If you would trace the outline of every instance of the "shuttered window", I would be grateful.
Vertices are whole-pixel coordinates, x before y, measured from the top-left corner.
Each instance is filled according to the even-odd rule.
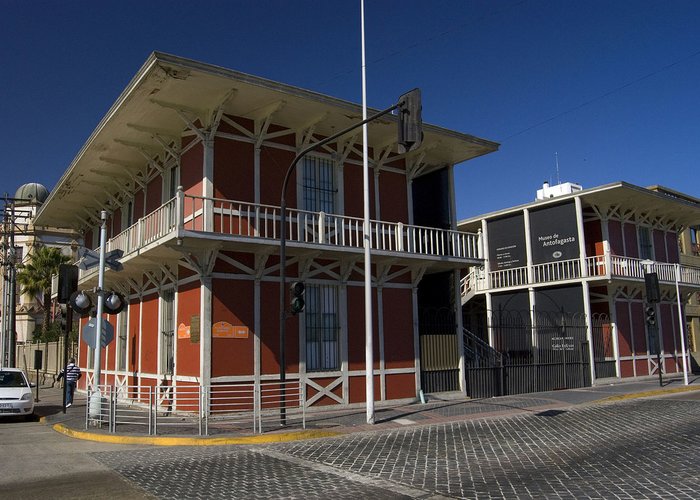
[[[332,160],[311,156],[306,156],[303,161],[302,178],[302,186],[303,210],[316,212],[335,213],[335,197],[336,189],[335,184],[333,162]]]
[[[332,371],[340,369],[339,353],[338,286],[327,286],[307,285],[305,295],[306,308],[304,313],[306,324],[306,371]]]

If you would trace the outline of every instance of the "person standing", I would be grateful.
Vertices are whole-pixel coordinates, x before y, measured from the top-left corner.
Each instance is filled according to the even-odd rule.
[[[62,369],[57,378],[59,380],[65,376],[66,390],[66,397],[65,408],[72,406],[73,398],[77,382],[81,378],[82,374],[80,368],[75,363],[75,358],[70,358],[69,362],[64,373]]]

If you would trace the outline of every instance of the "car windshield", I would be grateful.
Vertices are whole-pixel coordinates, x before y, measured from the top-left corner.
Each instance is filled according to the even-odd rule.
[[[21,372],[11,371],[0,371],[0,387],[26,387],[27,384]]]

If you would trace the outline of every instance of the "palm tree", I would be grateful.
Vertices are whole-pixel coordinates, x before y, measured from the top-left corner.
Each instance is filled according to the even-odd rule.
[[[35,248],[33,252],[29,254],[29,261],[17,275],[17,282],[22,286],[21,293],[28,294],[33,300],[40,296],[43,300],[43,309],[44,321],[43,326],[44,332],[48,328],[50,319],[51,287],[52,276],[58,274],[60,264],[66,263],[70,261],[70,257],[62,254],[59,248],[41,246]]]

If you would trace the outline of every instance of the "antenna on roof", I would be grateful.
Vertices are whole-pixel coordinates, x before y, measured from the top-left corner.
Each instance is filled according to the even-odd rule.
[[[557,185],[561,184],[559,172],[559,171],[558,152],[555,152],[555,161],[556,169],[557,181]]]

